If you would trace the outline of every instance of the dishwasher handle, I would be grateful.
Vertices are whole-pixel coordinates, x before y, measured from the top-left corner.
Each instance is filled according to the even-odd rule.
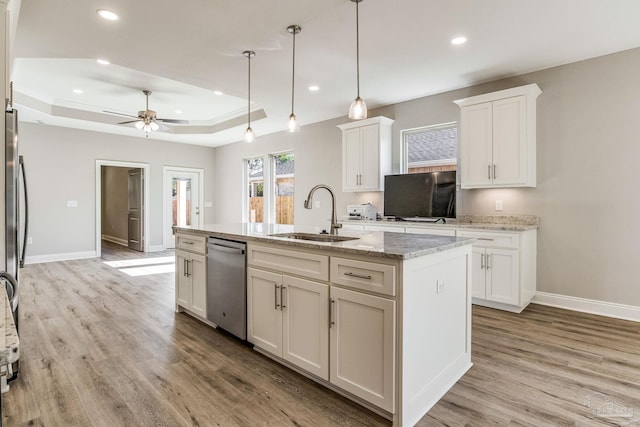
[[[232,253],[241,255],[245,254],[245,250],[226,246],[213,243],[210,243],[209,246],[211,249],[222,252]]]

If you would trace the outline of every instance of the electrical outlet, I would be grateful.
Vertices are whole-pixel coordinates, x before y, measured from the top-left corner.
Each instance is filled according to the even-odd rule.
[[[443,281],[438,281],[440,280],[436,281],[436,286],[437,294],[439,294],[445,291],[445,282]]]
[[[320,208],[320,202],[319,200],[315,200],[313,204],[314,208]]]
[[[32,237],[27,237],[27,244],[32,244],[33,242]]]
[[[495,203],[495,210],[498,211],[502,211],[503,209],[503,204],[502,200],[496,200]]]

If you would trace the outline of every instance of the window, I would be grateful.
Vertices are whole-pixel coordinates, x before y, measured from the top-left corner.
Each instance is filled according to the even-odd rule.
[[[447,171],[455,171],[457,164],[457,123],[448,123],[432,126],[430,126],[407,130],[402,132],[403,146],[403,169],[405,173],[413,173]]]
[[[295,179],[294,170],[295,160],[293,152],[288,152],[271,155],[273,175],[273,185],[274,203],[273,222],[277,224],[294,224],[294,201]]]
[[[264,216],[264,163],[263,158],[254,158],[245,160],[246,181],[247,185],[246,192],[246,202],[247,211],[246,222],[263,222]]]
[[[244,164],[245,170],[245,222],[261,222],[281,224],[294,224],[294,194],[295,190],[294,159],[294,152],[282,152],[282,153],[269,154],[265,169],[265,160],[261,157],[246,159]]]

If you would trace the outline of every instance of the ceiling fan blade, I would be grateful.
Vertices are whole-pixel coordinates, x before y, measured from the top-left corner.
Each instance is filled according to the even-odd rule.
[[[188,120],[170,119],[166,119],[156,118],[156,121],[167,123],[180,124],[189,124],[189,122]]]
[[[127,124],[139,122],[141,120],[137,119],[139,120],[135,120],[122,122],[116,123],[119,124]]]
[[[110,111],[104,110],[102,111],[105,113],[122,116],[127,117],[138,118],[138,116],[131,115],[117,112]]]

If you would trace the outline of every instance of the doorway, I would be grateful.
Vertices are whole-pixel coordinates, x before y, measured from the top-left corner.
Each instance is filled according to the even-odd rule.
[[[128,162],[96,160],[96,253],[99,258],[102,253],[102,239],[143,252],[149,252],[149,209],[145,209],[149,204],[149,164]]]
[[[163,243],[165,249],[175,248],[175,241],[172,226],[202,226],[204,222],[204,214],[201,207],[202,200],[204,199],[203,170],[201,169],[167,166],[163,166]]]

